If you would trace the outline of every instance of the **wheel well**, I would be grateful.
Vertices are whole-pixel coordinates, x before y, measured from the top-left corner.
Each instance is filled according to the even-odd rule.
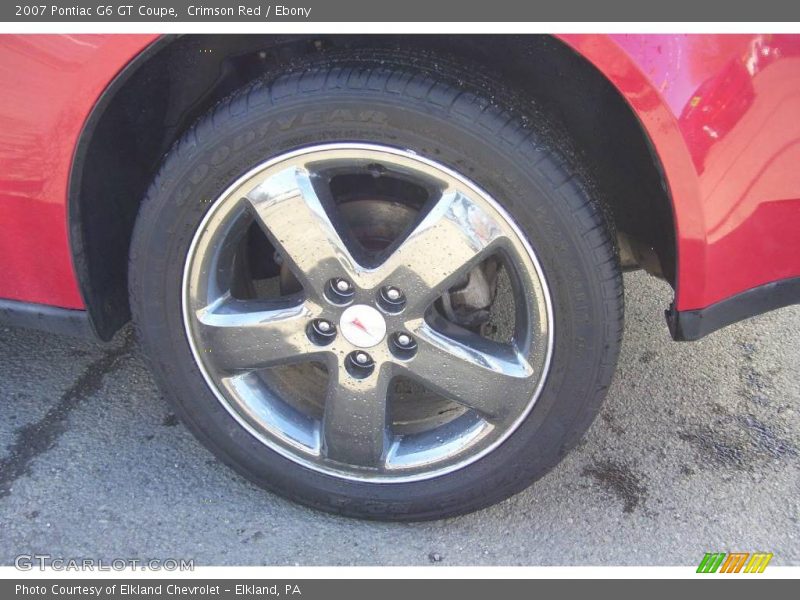
[[[109,339],[129,318],[127,275],[129,244],[138,208],[167,150],[195,120],[220,99],[269,70],[286,67],[313,54],[350,49],[387,48],[438,54],[487,71],[550,114],[571,142],[616,228],[623,266],[641,266],[674,284],[676,256],[672,207],[658,161],[636,116],[614,87],[592,65],[557,39],[542,35],[498,36],[331,36],[193,35],[161,38],[130,63],[103,94],[86,123],[77,148],[70,179],[69,210],[72,253],[83,296],[95,330],[101,339]]]

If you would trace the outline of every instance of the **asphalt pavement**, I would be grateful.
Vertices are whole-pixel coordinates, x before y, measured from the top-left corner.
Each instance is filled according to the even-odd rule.
[[[662,314],[671,297],[669,286],[642,273],[626,274],[626,329],[618,371],[602,412],[582,443],[556,469],[527,490],[492,508],[466,516],[428,523],[394,524],[358,521],[309,510],[255,487],[217,461],[175,418],[147,370],[128,327],[107,345],[0,326],[0,564],[12,564],[18,554],[44,553],[69,558],[193,558],[196,565],[480,565],[574,565],[697,564],[705,552],[773,551],[773,564],[800,564],[800,307],[787,308],[730,327],[695,343],[674,343],[669,338]]]

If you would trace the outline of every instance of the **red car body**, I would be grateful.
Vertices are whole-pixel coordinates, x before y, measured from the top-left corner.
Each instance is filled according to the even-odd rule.
[[[800,275],[800,52],[800,35],[582,35],[564,35],[559,38],[595,66],[626,100],[638,118],[658,158],[672,204],[676,242],[675,312],[698,313],[749,291],[774,283],[790,283],[791,291],[779,300],[760,300],[752,306],[740,307],[728,321],[799,300],[797,279]],[[73,35],[17,36],[0,36],[0,290],[1,299],[80,310],[85,308],[69,238],[68,205],[70,171],[88,117],[106,89],[122,69],[157,39],[152,35]]]

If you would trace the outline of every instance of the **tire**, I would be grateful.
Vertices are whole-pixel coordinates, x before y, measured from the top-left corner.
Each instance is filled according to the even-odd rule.
[[[605,216],[569,145],[549,120],[493,82],[489,97],[486,79],[426,66],[426,61],[374,60],[343,57],[323,64],[308,64],[242,88],[201,118],[172,148],[150,188],[137,220],[130,253],[129,282],[133,321],[154,373],[179,418],[221,460],[256,484],[311,507],[349,516],[387,520],[424,520],[453,516],[486,507],[521,491],[553,468],[581,437],[595,418],[613,375],[621,339],[623,316],[622,280],[615,247]],[[549,356],[535,402],[506,439],[473,461],[435,476],[386,481],[352,478],[313,468],[262,442],[214,393],[196,358],[184,316],[184,279],[193,242],[213,205],[238,179],[266,160],[323,143],[359,143],[403,149],[454,172],[501,205],[534,254],[547,287],[551,314]]]

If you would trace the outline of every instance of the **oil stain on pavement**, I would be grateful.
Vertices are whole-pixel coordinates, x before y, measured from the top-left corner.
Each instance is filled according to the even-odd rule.
[[[604,488],[618,497],[623,503],[623,512],[630,513],[646,498],[647,488],[641,484],[641,477],[637,475],[627,466],[608,460],[596,462],[582,470],[582,476],[591,476]]]
[[[28,472],[31,464],[36,458],[51,449],[67,427],[70,413],[85,399],[100,390],[104,378],[120,368],[121,360],[130,354],[132,347],[132,334],[128,329],[123,335],[123,343],[88,365],[67,390],[61,395],[56,404],[49,409],[41,419],[21,427],[16,432],[15,439],[7,449],[6,454],[0,461],[0,498],[9,494],[15,481]]]

